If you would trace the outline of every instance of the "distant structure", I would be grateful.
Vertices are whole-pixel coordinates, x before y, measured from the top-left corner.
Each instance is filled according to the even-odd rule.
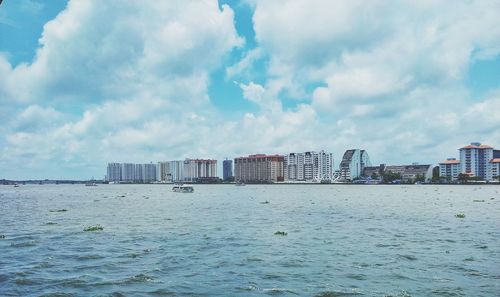
[[[284,174],[283,170],[284,162],[284,156],[280,155],[273,155],[258,154],[254,155],[250,155],[247,157],[239,157],[234,159],[234,166],[235,180],[247,183],[268,183],[284,181]]]
[[[422,165],[414,163],[410,165],[389,165],[381,164],[378,166],[365,166],[363,172],[363,176],[367,178],[372,177],[376,177],[376,179],[382,179],[383,175],[390,172],[393,173],[401,175],[401,181],[406,183],[411,182],[415,182],[419,178],[423,179],[423,181],[430,181],[432,178],[433,165]]]
[[[119,182],[122,180],[122,176],[121,165],[120,163],[109,163],[107,167],[107,181],[112,182]]]
[[[460,161],[461,173],[466,174],[472,177],[477,177],[486,181],[490,181],[494,179],[498,174],[497,170],[495,174],[493,170],[495,167],[496,161],[493,161],[498,157],[500,157],[500,150],[495,150],[491,146],[482,144],[478,142],[474,142],[469,145],[463,147],[459,149],[460,155]]]
[[[112,182],[142,183],[148,183],[156,181],[156,165],[151,163],[147,164],[120,163],[108,163],[107,170],[107,181]]]
[[[444,161],[439,163],[439,174],[441,178],[444,178],[450,181],[455,181],[457,180],[460,173],[460,161],[455,158],[448,158],[448,159]]]
[[[209,159],[187,159],[183,160],[180,160],[157,162],[157,182],[196,182],[215,181],[217,179],[217,160]]]
[[[365,150],[355,149],[350,149],[345,152],[339,167],[340,173],[340,179],[347,181],[352,181],[362,176],[365,166],[372,166],[368,155]]]
[[[231,160],[225,159],[227,160],[223,160],[223,180],[226,181],[227,181],[233,178],[233,161]]]
[[[328,153],[322,150],[318,152],[290,153],[284,157],[284,177],[285,181],[297,181],[316,182],[331,181],[333,173],[333,162],[334,162],[332,153]]]

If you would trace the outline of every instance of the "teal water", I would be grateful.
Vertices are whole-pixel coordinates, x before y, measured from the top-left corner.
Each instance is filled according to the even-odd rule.
[[[0,186],[0,296],[326,296],[500,296],[500,186],[431,186],[249,185],[242,187],[226,185],[195,185],[193,194],[173,193],[168,185],[101,185],[95,188],[78,185],[34,185],[18,187]],[[98,224],[103,227],[103,231],[83,232],[85,228]],[[286,236],[274,235],[278,231],[287,232]],[[454,217],[459,213],[465,213],[465,218]]]

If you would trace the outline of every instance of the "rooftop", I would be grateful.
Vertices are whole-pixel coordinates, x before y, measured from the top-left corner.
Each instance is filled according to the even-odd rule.
[[[461,148],[460,149],[460,150],[465,149],[492,149],[494,148],[488,145],[485,145],[478,142],[474,142],[476,143],[472,143],[469,145],[465,146]]]
[[[491,160],[490,163],[500,163],[500,158],[495,158]]]
[[[441,164],[445,164],[443,165],[450,164],[459,164],[460,162],[461,161],[455,159],[453,160],[448,160],[438,163]]]

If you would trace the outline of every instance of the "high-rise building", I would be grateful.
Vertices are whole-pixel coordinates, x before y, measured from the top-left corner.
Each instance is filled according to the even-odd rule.
[[[217,178],[217,160],[207,159],[187,159],[183,162],[184,166],[183,173],[184,173],[183,180],[189,182],[194,182],[202,179],[211,178]]]
[[[439,163],[439,171],[440,177],[445,178],[446,178],[451,181],[454,181],[458,179],[458,175],[460,174],[460,161],[455,158],[448,158],[446,161]]]
[[[350,149],[345,152],[342,159],[339,170],[340,168],[341,179],[351,181],[358,178],[362,176],[365,166],[372,166],[368,155],[365,150],[355,149]]]
[[[305,181],[314,182],[329,181],[332,179],[333,169],[333,154],[321,151],[319,152],[289,153],[284,159],[284,178],[288,181]]]
[[[460,153],[460,162],[461,172],[468,175],[481,178],[485,180],[491,180],[492,177],[490,176],[489,171],[490,162],[493,158],[494,149],[491,146],[482,144],[478,142],[475,142],[459,149]]]
[[[156,180],[159,182],[169,182],[173,181],[171,179],[170,162],[166,162],[164,161],[162,162],[158,162],[156,166]]]
[[[284,180],[284,172],[283,168],[284,164],[284,156],[278,155],[272,155],[258,154],[256,155],[250,155],[247,157],[239,157],[234,159],[234,166],[235,180],[250,183],[260,183],[279,182]]]
[[[119,182],[122,180],[121,165],[120,163],[108,163],[107,170],[107,181],[110,182]]]
[[[223,180],[228,180],[233,177],[233,161],[231,160],[225,159],[227,160],[223,160]]]
[[[135,182],[135,164],[131,163],[122,163],[121,166],[122,177],[121,181],[128,182]]]
[[[141,182],[150,183],[156,181],[156,165],[152,163],[148,163],[150,164],[141,164],[143,165],[142,167],[143,169],[142,178]]]

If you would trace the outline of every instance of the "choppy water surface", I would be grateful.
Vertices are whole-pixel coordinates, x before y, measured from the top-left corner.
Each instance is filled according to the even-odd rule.
[[[35,185],[18,187],[0,186],[0,296],[7,296],[215,296],[253,296],[268,295],[291,296],[500,296],[500,186],[399,186],[287,185],[237,187],[228,185],[196,185],[194,194],[172,193],[169,185],[103,185],[96,187],[77,185]],[[100,224],[105,230],[85,233],[84,228]],[[286,236],[274,235],[276,231],[288,232]],[[454,216],[464,212],[463,220]]]

